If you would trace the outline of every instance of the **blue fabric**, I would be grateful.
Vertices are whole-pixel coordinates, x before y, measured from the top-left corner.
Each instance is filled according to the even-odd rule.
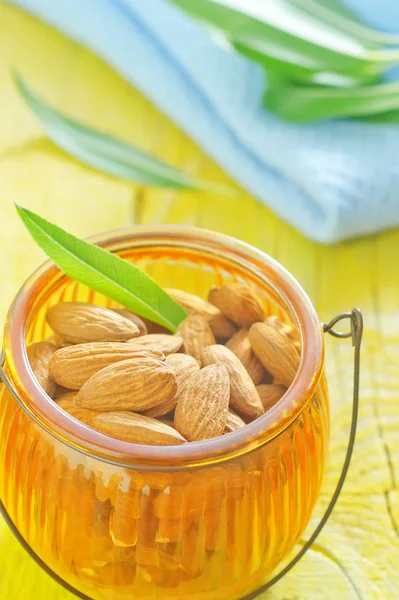
[[[228,50],[209,36],[206,31],[164,0],[10,0],[93,50],[143,93],[189,135],[231,175],[257,198],[310,238],[327,243],[399,225],[399,125],[338,121],[301,125],[283,122],[262,108],[262,97],[265,85],[264,73],[257,65]],[[399,30],[399,3],[395,0],[346,0],[349,7],[356,10],[368,21],[386,29]]]

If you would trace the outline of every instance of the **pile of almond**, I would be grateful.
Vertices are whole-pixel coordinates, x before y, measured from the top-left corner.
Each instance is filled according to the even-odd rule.
[[[47,311],[47,322],[55,333],[46,341],[33,343],[28,348],[28,358],[37,380],[47,394],[65,411],[85,424],[115,438],[132,442],[156,445],[171,445],[211,438],[234,432],[260,416],[278,402],[292,382],[300,361],[300,341],[295,329],[273,316],[266,317],[261,301],[251,287],[240,283],[233,283],[210,289],[207,301],[178,289],[166,290],[190,315],[182,322],[175,335],[123,308],[108,309],[86,303],[67,302],[54,305]]]

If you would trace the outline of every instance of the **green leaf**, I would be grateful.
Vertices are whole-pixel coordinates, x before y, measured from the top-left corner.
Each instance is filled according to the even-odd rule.
[[[290,121],[305,122],[314,121],[332,117],[357,117],[399,110],[399,83],[387,83],[373,86],[343,89],[337,89],[320,86],[301,86],[292,84],[286,81],[274,79],[272,86],[268,88],[265,94],[265,105],[280,117]]]
[[[354,12],[339,0],[315,0],[317,4],[323,7],[326,7],[333,11],[334,13],[352,21],[363,24],[361,20],[357,16]],[[296,2],[296,0],[291,0],[292,2]],[[298,0],[299,3],[303,0]],[[303,1],[306,2],[306,0]]]
[[[359,117],[358,120],[365,121],[373,123],[395,123],[399,122],[399,110],[394,110],[390,111],[384,112],[378,114],[372,115],[368,115]]]
[[[234,195],[236,190],[220,184],[199,180],[155,158],[112,136],[89,127],[63,115],[52,108],[36,95],[32,91],[19,75],[15,73],[14,77],[17,87],[22,96],[39,121],[55,144],[84,163],[108,174],[137,183],[157,187],[196,190],[203,190],[215,193]]]
[[[178,326],[187,315],[186,311],[169,296],[156,282],[136,266],[105,250],[100,247],[79,239],[27,209],[16,206],[19,215],[33,238],[50,259],[67,275],[73,279],[99,292],[112,299],[143,317],[147,318],[175,332]]]
[[[301,75],[300,68],[308,75],[320,71],[349,74],[368,77],[374,77],[389,64],[393,64],[399,62],[399,50],[369,49],[352,35],[339,29],[290,3],[286,0],[273,1],[272,7],[269,2],[253,2],[249,3],[245,0],[172,0],[176,5],[198,20],[207,22],[223,31],[231,43],[241,52],[267,67],[270,60],[278,61],[293,69],[296,65],[299,69],[297,76]]]
[[[354,13],[341,4],[336,0],[289,0],[294,4],[303,10],[338,29],[351,35],[355,38],[361,40],[370,47],[374,47],[377,45],[399,45],[399,35],[382,32],[369,27],[362,22]]]
[[[345,70],[329,71],[325,64],[315,52],[307,53],[305,47],[300,55],[295,52],[288,46],[278,45],[271,39],[259,41],[255,41],[242,37],[236,37],[231,44],[235,49],[248,58],[261,64],[268,72],[273,71],[295,82],[302,83],[319,83],[335,85],[342,87],[348,87],[370,83],[374,83],[380,80],[380,68],[372,65],[367,69],[353,73]]]

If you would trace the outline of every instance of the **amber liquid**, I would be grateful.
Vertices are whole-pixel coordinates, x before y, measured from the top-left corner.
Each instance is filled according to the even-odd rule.
[[[323,473],[328,436],[328,400],[323,378],[300,416],[281,434],[266,445],[249,454],[219,464],[215,462],[200,469],[185,469],[173,472],[123,468],[89,457],[46,432],[27,415],[2,386],[0,404],[0,453],[1,459],[0,496],[14,523],[34,551],[46,564],[72,586],[94,599],[114,600],[154,598],[168,600],[191,597],[197,600],[236,599],[255,589],[265,582],[275,567],[291,550],[306,526],[317,498]],[[223,268],[210,259],[164,249],[161,253],[125,252],[125,258],[134,260],[162,284],[181,288],[203,296],[211,285],[245,276],[251,285],[255,280],[224,263]],[[47,306],[61,300],[76,299],[106,304],[106,299],[78,284],[65,282],[39,297],[33,309],[27,341],[43,339],[50,333],[44,319]],[[288,321],[290,317],[276,297],[266,289],[259,290],[268,312]]]

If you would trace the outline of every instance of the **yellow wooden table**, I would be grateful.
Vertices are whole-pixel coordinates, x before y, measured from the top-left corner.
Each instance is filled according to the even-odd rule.
[[[136,222],[162,222],[191,224],[218,230],[243,239],[269,253],[286,266],[302,284],[314,302],[323,321],[358,304],[363,309],[366,327],[363,349],[361,408],[356,450],[348,479],[332,518],[312,549],[291,574],[263,597],[272,600],[398,600],[399,591],[399,230],[331,247],[322,247],[305,239],[242,191],[236,198],[216,197],[201,193],[179,193],[148,190],[138,200],[134,186],[107,177],[84,167],[58,150],[49,142],[17,95],[10,77],[10,69],[15,67],[55,105],[72,115],[127,139],[185,169],[211,179],[228,180],[216,165],[191,141],[107,66],[88,52],[37,21],[0,1],[0,283],[0,318],[1,322],[14,294],[25,278],[44,258],[31,240],[16,216],[13,201],[26,206],[81,236]],[[350,416],[352,376],[352,351],[349,342],[327,339],[327,364],[331,397],[332,429],[329,464],[319,503],[309,527],[309,532],[327,504],[340,470],[344,453]],[[32,562],[0,519],[0,600],[72,600],[72,596],[59,587]]]

